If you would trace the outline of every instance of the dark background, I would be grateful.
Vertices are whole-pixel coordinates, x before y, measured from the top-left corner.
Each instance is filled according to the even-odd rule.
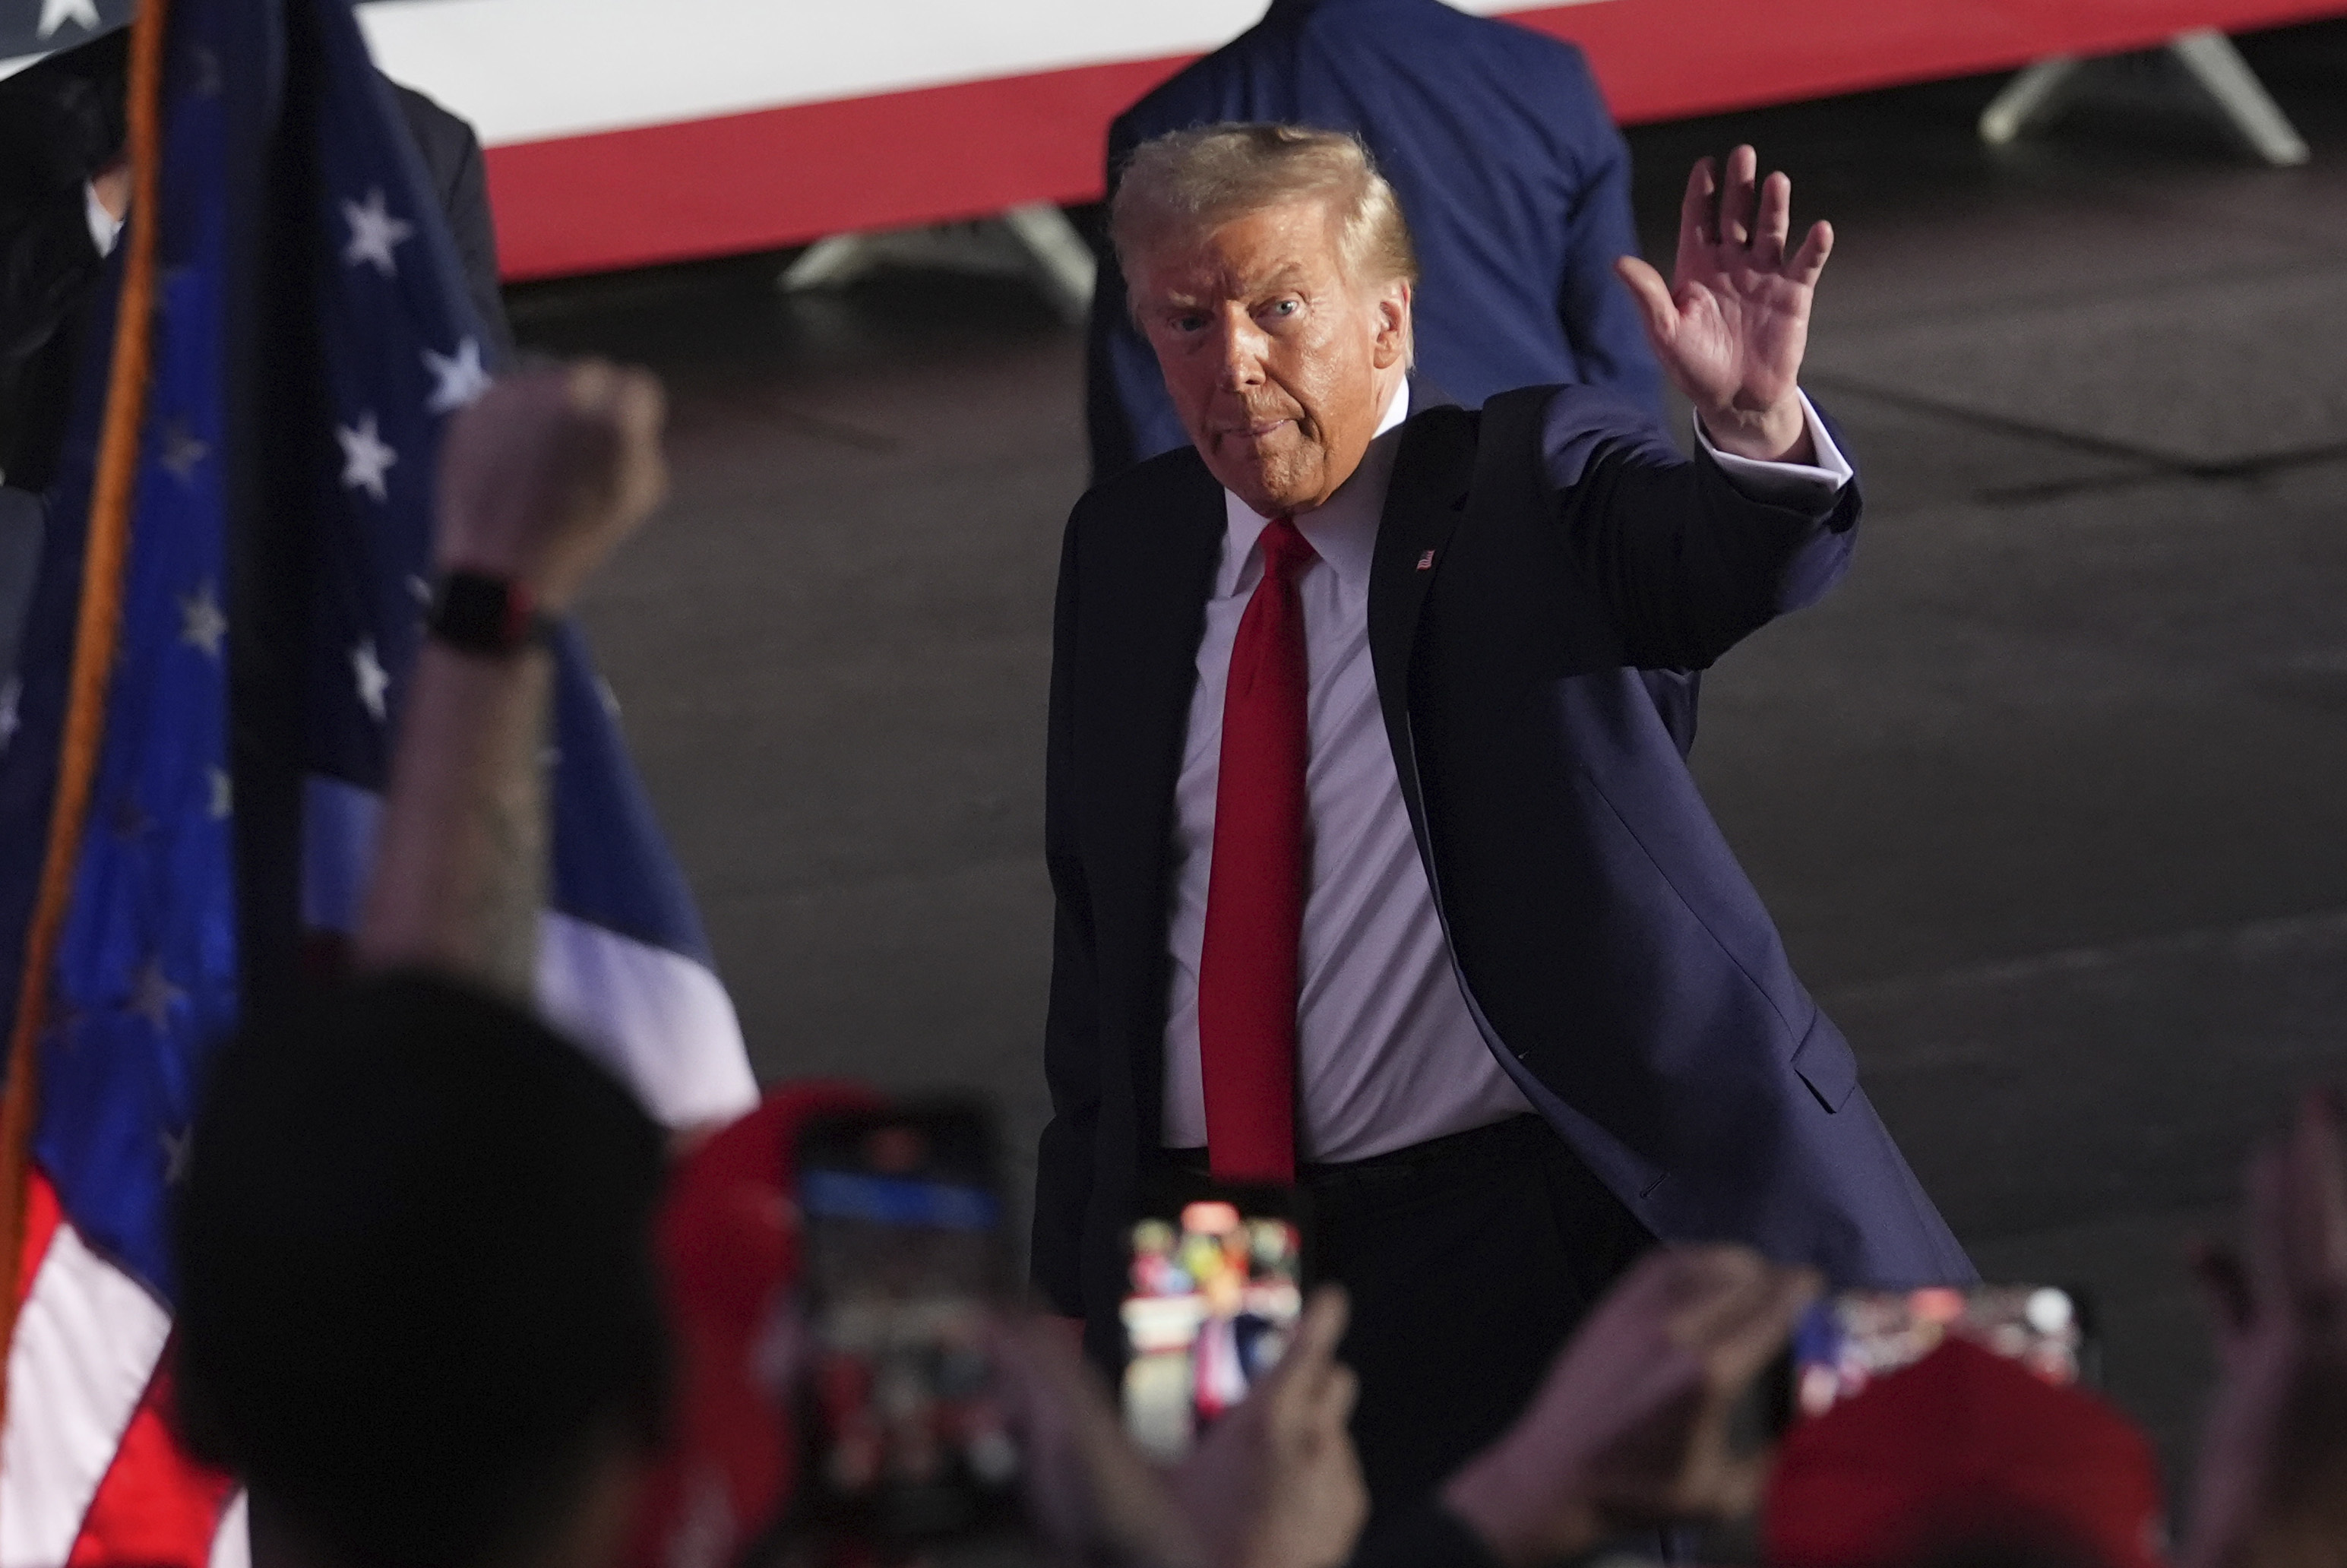
[[[2281,1115],[2292,1087],[2347,1061],[2347,26],[2328,24],[2244,39],[2245,50],[2316,150],[2310,168],[2271,171],[2234,152],[2155,59],[2111,67],[2089,103],[2027,146],[1985,149],[1973,126],[1999,80],[1973,79],[1639,130],[1632,135],[1648,254],[1666,259],[1687,162],[1746,138],[1795,178],[1797,215],[1837,221],[1805,384],[1846,425],[1870,504],[1856,570],[1836,596],[1735,651],[1707,681],[1696,767],[1722,823],[1779,919],[1799,969],[1851,1038],[1881,1112],[1985,1272],[2086,1285],[2102,1303],[2110,1386],[2178,1460],[2188,1452],[2209,1356],[2180,1257],[2190,1235],[2228,1227],[2245,1141]],[[1061,524],[1082,481],[1080,339],[1020,282],[897,271],[832,293],[783,296],[764,257],[514,290],[514,316],[527,344],[645,361],[670,382],[675,498],[599,584],[585,614],[639,757],[695,886],[762,1072],[979,1087],[1003,1104],[1021,1181],[1045,1108],[1038,1063],[1051,912],[1040,847],[1040,788],[1051,597]]]

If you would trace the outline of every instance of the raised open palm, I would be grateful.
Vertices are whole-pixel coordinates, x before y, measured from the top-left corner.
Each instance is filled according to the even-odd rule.
[[[1616,271],[1639,301],[1652,345],[1666,374],[1698,409],[1715,443],[1749,456],[1779,457],[1802,442],[1805,426],[1795,394],[1814,291],[1832,246],[1832,228],[1821,220],[1810,228],[1799,249],[1788,252],[1791,184],[1781,171],[1759,182],[1755,149],[1740,145],[1728,155],[1724,187],[1712,159],[1700,159],[1691,173],[1685,198],[1674,275],[1668,285],[1652,265],[1636,257],[1622,257]]]

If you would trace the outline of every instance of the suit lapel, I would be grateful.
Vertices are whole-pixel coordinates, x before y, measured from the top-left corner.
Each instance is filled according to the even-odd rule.
[[[1409,420],[1396,458],[1373,558],[1368,606],[1369,642],[1380,702],[1407,801],[1415,818],[1419,811],[1409,721],[1409,673],[1425,600],[1444,563],[1445,549],[1465,510],[1475,461],[1477,416],[1457,406],[1435,406]]]

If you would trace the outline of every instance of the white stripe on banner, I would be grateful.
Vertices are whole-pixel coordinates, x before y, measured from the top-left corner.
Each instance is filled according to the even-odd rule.
[[[59,1223],[17,1324],[8,1359],[8,1396],[5,1432],[0,1432],[0,1568],[56,1568],[67,1560],[86,1512],[146,1391],[171,1325],[161,1306],[142,1286],[88,1248],[67,1223]]]
[[[635,1091],[651,1113],[668,1127],[682,1128],[739,1116],[756,1104],[757,1091],[734,1010],[721,981],[707,968],[684,956],[550,910],[541,919],[538,985],[539,1009]],[[303,918],[313,928],[354,933],[382,808],[380,796],[341,781],[313,775],[305,782]]]
[[[235,1493],[223,1512],[209,1558],[208,1568],[251,1568],[251,1557],[246,1492],[241,1490]]]
[[[358,11],[373,55],[386,75],[425,92],[473,122],[486,145],[528,141],[1106,63],[1199,53],[1217,46],[1260,19],[1265,0],[858,0],[857,4],[785,5],[771,0],[672,0],[651,8],[635,0],[374,0]],[[1493,14],[1597,0],[1451,0],[1465,11]]]

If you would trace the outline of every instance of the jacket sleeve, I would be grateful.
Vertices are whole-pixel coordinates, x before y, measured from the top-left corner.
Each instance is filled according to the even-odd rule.
[[[0,373],[6,372],[41,350],[97,279],[103,264],[89,230],[82,188],[75,184],[0,200]]]
[[[1550,99],[1564,120],[1563,144],[1576,149],[1579,159],[1558,297],[1559,317],[1583,382],[1606,389],[1661,417],[1666,416],[1663,379],[1633,298],[1613,272],[1618,258],[1640,253],[1632,204],[1631,154],[1580,51],[1567,46],[1563,80]]]
[[[1185,444],[1188,438],[1174,413],[1153,350],[1132,321],[1122,272],[1104,229],[1095,246],[1099,269],[1087,333],[1087,422],[1091,457],[1091,483],[1095,486],[1138,462]],[[1128,119],[1121,118],[1110,128],[1105,187],[1112,199],[1122,163],[1142,138]]]
[[[1556,392],[1545,414],[1542,453],[1560,522],[1578,566],[1611,612],[1629,662],[1641,667],[1701,670],[1768,620],[1821,598],[1847,569],[1861,507],[1855,479],[1817,508],[1773,504],[1748,497],[1706,456],[1686,458],[1638,411],[1593,389],[1568,386]]]
[[[103,261],[89,229],[85,182],[120,149],[125,41],[109,35],[95,42],[50,56],[0,85],[0,375],[7,374],[43,348],[74,312],[101,274]]]
[[[1053,956],[1044,1040],[1044,1070],[1053,1112],[1041,1135],[1038,1154],[1031,1251],[1031,1280],[1052,1310],[1072,1317],[1083,1316],[1081,1262],[1085,1214],[1090,1199],[1100,1096],[1100,1035],[1096,948],[1090,898],[1073,819],[1072,683],[1078,651],[1078,550],[1080,509],[1065,534],[1055,612],[1053,663],[1050,692],[1045,789],[1046,859],[1055,898]]]

